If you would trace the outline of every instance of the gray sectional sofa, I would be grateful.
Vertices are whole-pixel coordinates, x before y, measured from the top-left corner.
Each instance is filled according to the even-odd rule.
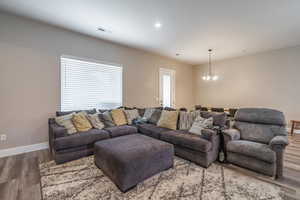
[[[202,135],[200,136],[192,134],[186,131],[178,130],[173,130],[166,128],[159,127],[154,124],[146,123],[135,125],[127,125],[105,128],[101,130],[97,129],[91,129],[85,132],[80,132],[70,135],[67,134],[67,130],[65,128],[58,125],[52,117],[49,121],[49,140],[50,150],[56,163],[61,163],[76,159],[93,154],[94,150],[94,143],[98,141],[121,136],[138,133],[173,144],[175,149],[175,155],[194,162],[204,167],[208,167],[211,163],[217,159],[219,150],[220,141],[220,137],[217,130],[213,129],[206,129],[202,131]],[[214,117],[214,126],[225,126],[226,120],[226,113],[201,112],[201,116],[205,118]],[[56,115],[58,116],[71,113],[72,112],[57,112]],[[87,113],[95,113],[97,110],[88,110]],[[139,112],[142,115],[144,111],[142,108]]]

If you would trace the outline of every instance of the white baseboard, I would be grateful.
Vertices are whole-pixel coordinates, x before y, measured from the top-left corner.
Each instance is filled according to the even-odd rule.
[[[35,151],[44,149],[48,149],[49,147],[48,141],[44,143],[40,143],[31,145],[15,147],[16,148],[11,148],[0,150],[0,158],[19,154]]]

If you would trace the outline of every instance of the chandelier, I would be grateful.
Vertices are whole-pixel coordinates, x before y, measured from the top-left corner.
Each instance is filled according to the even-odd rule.
[[[203,80],[208,81],[212,80],[214,81],[218,80],[219,77],[215,74],[212,73],[211,59],[212,49],[210,49],[208,50],[209,58],[209,69],[207,74],[202,77]]]

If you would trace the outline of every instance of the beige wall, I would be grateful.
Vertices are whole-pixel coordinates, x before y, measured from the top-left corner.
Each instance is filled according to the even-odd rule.
[[[79,34],[26,19],[0,13],[0,109],[2,114],[0,116],[0,134],[7,134],[7,141],[0,143],[0,149],[33,144],[44,142],[48,140],[47,134],[48,130],[47,123],[47,119],[53,116],[60,104],[60,95],[59,58],[63,54],[106,61],[109,62],[118,63],[123,65],[124,80],[123,99],[124,105],[131,106],[155,106],[159,104],[156,100],[159,91],[158,76],[158,71],[159,67],[171,68],[176,70],[176,103],[177,107],[191,107],[194,105],[193,86],[193,67],[173,60],[156,55]]]
[[[196,103],[201,105],[221,107],[264,107],[273,108],[281,110],[285,113],[287,120],[294,119],[300,120],[300,46],[289,48],[248,56],[216,62],[213,62],[213,68],[220,77],[220,80],[213,82],[206,82],[202,80],[203,71],[208,69],[206,65],[195,67],[195,72],[196,98]]]

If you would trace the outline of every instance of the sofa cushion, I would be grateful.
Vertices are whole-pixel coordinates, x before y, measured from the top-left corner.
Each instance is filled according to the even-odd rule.
[[[236,121],[240,121],[252,123],[271,124],[275,125],[284,126],[285,126],[286,123],[284,115],[282,112],[276,110],[264,108],[241,108],[240,110],[239,108],[235,115],[235,119]]]
[[[115,109],[111,111],[111,115],[114,122],[117,126],[123,125],[127,124],[127,120],[124,112],[123,109]]]
[[[125,135],[134,134],[138,132],[136,127],[132,126],[124,125],[123,126],[119,126],[111,127],[104,129],[107,130],[109,132],[111,137],[116,137]]]
[[[286,135],[286,130],[284,126],[273,125],[261,124],[256,124],[244,122],[237,121],[234,123],[234,127],[240,131],[240,138],[244,140],[248,140],[256,142],[259,142],[267,144],[271,141],[272,138],[278,135]]]
[[[244,155],[258,159],[266,162],[273,163],[274,163],[276,159],[276,155],[275,152],[270,149],[269,145],[254,142],[242,140],[235,140],[227,143],[227,151],[236,153]]]
[[[164,132],[162,133],[160,139],[173,144],[176,145],[187,148],[197,151],[203,152],[207,152],[211,150],[212,146],[211,142],[202,138],[197,135],[192,134],[184,131],[176,130],[178,131],[172,131]]]
[[[148,121],[148,122],[156,125],[159,120],[161,116],[162,110],[160,109],[155,109],[152,114]]]
[[[54,140],[54,148],[57,150],[63,149],[76,147],[86,145],[95,143],[97,141],[105,139],[110,138],[109,134],[107,131],[98,129],[90,129],[89,131],[81,132],[76,133],[69,136],[63,137],[58,138]]]
[[[88,110],[81,110],[67,111],[58,111],[56,112],[56,116],[61,116],[70,114],[74,112],[77,113],[84,111],[85,112],[88,114],[95,114],[97,112],[96,109],[92,109]]]
[[[148,136],[156,138],[158,138],[159,140],[161,133],[165,132],[170,131],[170,129],[156,126],[157,125],[151,124],[139,124],[138,127],[139,132]]]
[[[176,130],[177,128],[178,115],[178,111],[173,111],[163,110],[161,113],[161,115],[159,121],[157,122],[157,126],[171,129]]]

